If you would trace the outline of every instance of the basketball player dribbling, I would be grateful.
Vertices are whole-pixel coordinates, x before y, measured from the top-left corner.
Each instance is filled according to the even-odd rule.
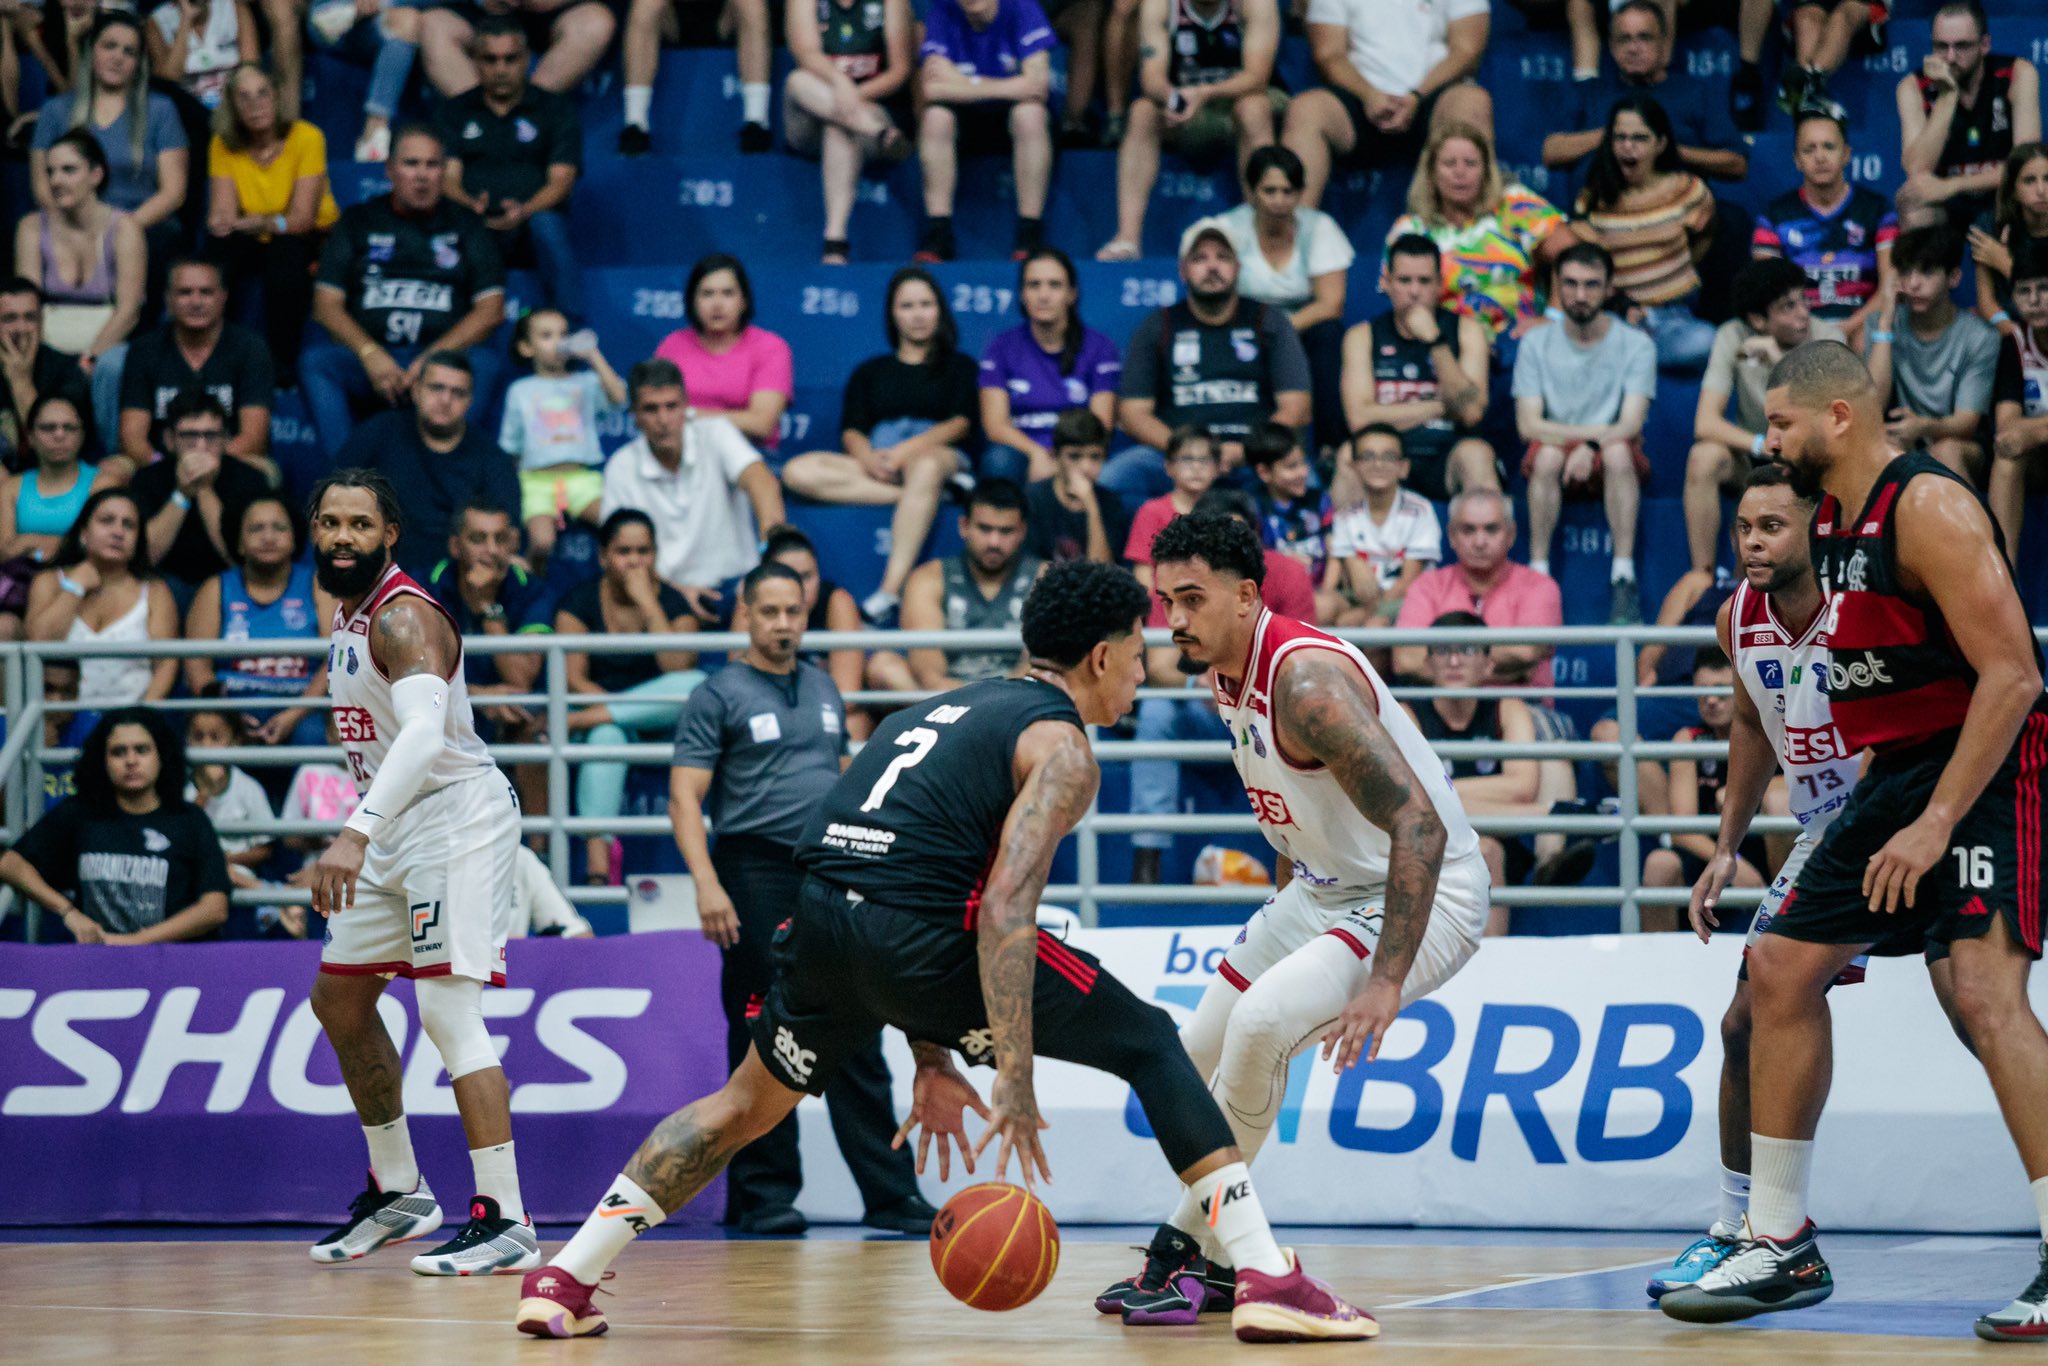
[[[421,1275],[469,1275],[523,1271],[539,1263],[538,1245],[521,1200],[511,1133],[508,1084],[482,1016],[482,987],[503,984],[519,829],[518,802],[476,732],[463,674],[460,636],[445,609],[389,560],[401,528],[397,496],[380,474],[343,469],[317,484],[309,506],[317,582],[339,601],[332,626],[328,676],[336,723],[362,800],[312,872],[312,906],[329,924],[311,1005],[334,1049],[370,1149],[370,1180],[343,1224],[310,1249],[315,1262],[340,1263],[435,1231],[443,1215],[415,1160],[402,1104],[400,1057],[375,1007],[391,976],[412,978],[422,1029],[445,1065],[470,1148],[476,1186],[468,1221],[454,1239],[411,1262]]]
[[[1691,1322],[1720,1322],[1817,1304],[1834,1286],[1807,1209],[1814,1136],[1831,1077],[1827,988],[1860,954],[1949,956],[1958,1012],[1985,1070],[2026,1171],[2043,1236],[2039,1274],[2009,1305],[1976,1320],[1977,1335],[1990,1340],[2048,1340],[2048,1053],[2048,1038],[2027,999],[2028,970],[2041,953],[2042,769],[2048,762],[2048,719],[2038,652],[1993,522],[1974,489],[1925,453],[1894,454],[1886,440],[1882,397],[1862,359],[1838,342],[1808,342],[1775,365],[1765,393],[1769,440],[1800,490],[1821,498],[1810,535],[1816,577],[1826,602],[1818,636],[1827,649],[1831,719],[1849,751],[1874,750],[1869,767],[1799,873],[1793,890],[1747,955],[1754,1032],[1771,1043],[1751,1057],[1752,1186],[1746,1222],[1731,1254],[1693,1284],[1669,1291],[1658,1303],[1668,1316]]]
[[[722,1089],[669,1116],[651,1134],[569,1244],[524,1281],[515,1326],[537,1336],[590,1336],[608,1326],[590,1299],[608,1266],[629,1243],[697,1195],[740,1147],[769,1131],[889,1024],[905,1032],[917,1063],[912,1112],[898,1140],[919,1129],[919,1168],[935,1138],[943,1176],[955,1144],[966,1167],[998,1136],[997,1178],[1016,1152],[1027,1185],[1048,1174],[1033,1081],[1034,1054],[1106,1070],[1131,1084],[1174,1171],[1216,1214],[1215,1233],[1239,1267],[1232,1327],[1245,1341],[1357,1340],[1377,1335],[1378,1324],[1316,1283],[1275,1243],[1230,1130],[1160,1009],[1140,1001],[1091,957],[1037,929],[1034,917],[1057,845],[1089,809],[1100,777],[1083,726],[1111,724],[1130,711],[1142,674],[1146,594],[1122,568],[1082,561],[1053,566],[1034,587],[1022,610],[1026,676],[976,682],[900,711],[881,724],[805,829],[796,860],[808,875],[797,907],[774,941],[774,980],[751,1021],[754,1046]],[[951,1062],[951,1050],[997,1069],[989,1108]],[[962,1119],[970,1107],[988,1122],[978,1142],[968,1148]]]
[[[1246,1162],[1253,1160],[1276,1121],[1292,1056],[1319,1038],[1339,1071],[1375,1054],[1401,1008],[1449,981],[1480,947],[1491,899],[1490,872],[1442,762],[1361,653],[1337,638],[1263,607],[1264,552],[1255,532],[1237,519],[1185,516],[1168,523],[1153,544],[1154,582],[1187,673],[1215,670],[1214,696],[1259,828],[1279,854],[1284,885],[1251,920],[1219,966],[1181,1039],[1199,1074],[1209,1079]],[[1096,1307],[1133,1325],[1186,1324],[1229,1305],[1238,1273],[1214,1238],[1200,1192],[1190,1187],[1173,1217],[1156,1232],[1139,1275],[1104,1290]]]
[[[1775,773],[1783,769],[1789,806],[1802,829],[1752,919],[1747,942],[1753,945],[1776,915],[1820,837],[1848,799],[1860,772],[1860,759],[1843,742],[1831,719],[1828,690],[1829,651],[1820,640],[1824,602],[1812,572],[1809,540],[1814,505],[1792,489],[1783,466],[1765,463],[1750,471],[1732,523],[1739,583],[1717,617],[1718,638],[1737,675],[1727,772],[1715,852],[1693,889],[1689,920],[1703,943],[1720,924],[1720,895],[1733,882],[1737,855]],[[1750,1188],[1749,1057],[1752,1034],[1747,966],[1739,970],[1734,995],[1722,1022],[1723,1052],[1719,1113],[1722,1162],[1717,1217],[1704,1234],[1649,1280],[1652,1299],[1694,1282],[1735,1251]],[[1841,973],[1837,985],[1862,981],[1865,961],[1860,957]],[[1937,992],[1946,1000],[1946,964],[1936,965]]]

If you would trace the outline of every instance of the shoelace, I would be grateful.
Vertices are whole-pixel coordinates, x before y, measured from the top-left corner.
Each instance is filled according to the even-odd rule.
[[[2042,1245],[2042,1263],[2040,1271],[2027,1288],[2018,1298],[2023,1301],[2034,1303],[2038,1305],[2048,1302],[2048,1242]]]
[[[497,1236],[495,1231],[481,1219],[471,1218],[456,1235],[449,1245],[452,1251],[464,1250]]]
[[[374,1189],[367,1188],[355,1196],[349,1207],[350,1224],[366,1218],[381,1206],[385,1193]]]

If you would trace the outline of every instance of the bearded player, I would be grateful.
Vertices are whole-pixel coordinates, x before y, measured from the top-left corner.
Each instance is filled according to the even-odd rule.
[[[1332,636],[1264,608],[1260,591],[1266,561],[1257,534],[1237,519],[1183,516],[1166,525],[1153,544],[1154,582],[1187,673],[1214,668],[1214,693],[1254,815],[1292,879],[1258,912],[1224,958],[1181,1038],[1199,1073],[1208,1078],[1248,1163],[1277,1119],[1291,1057],[1318,1038],[1338,1071],[1375,1055],[1401,1007],[1444,984],[1478,951],[1491,900],[1490,877],[1475,835],[1431,747],[1359,650]],[[1216,1245],[1199,1192],[1189,1189],[1173,1217],[1155,1233],[1139,1276],[1109,1287],[1096,1302],[1133,1325],[1193,1323],[1201,1313],[1227,1308],[1236,1277],[1225,1249]]]
[[[474,730],[457,629],[443,607],[389,560],[401,528],[397,496],[381,475],[344,469],[321,481],[310,500],[310,520],[319,586],[338,599],[327,673],[336,722],[361,799],[352,817],[312,869],[312,906],[329,924],[311,1005],[332,1045],[369,1145],[370,1178],[346,1222],[310,1249],[315,1262],[341,1263],[436,1230],[443,1214],[418,1169],[401,1103],[401,1059],[375,1008],[391,976],[412,978],[421,1026],[445,1065],[468,1141],[477,1192],[466,1224],[451,1241],[411,1261],[421,1275],[469,1275],[523,1271],[539,1264],[538,1246],[521,1200],[511,1132],[508,1085],[481,1013],[482,987],[503,984],[519,829],[518,803]]]
[[[1800,489],[1821,497],[1810,539],[1824,606],[1818,630],[1827,649],[1831,719],[1849,751],[1875,750],[1871,764],[1800,872],[1792,892],[1747,955],[1754,1032],[1771,1043],[1751,1058],[1752,1188],[1744,1227],[1732,1254],[1693,1283],[1661,1298],[1664,1313],[1687,1322],[1720,1322],[1819,1303],[1834,1289],[1807,1207],[1814,1138],[1832,1074],[1826,988],[1862,953],[1948,955],[1955,1001],[2023,1161],[2043,1233],[2040,1272],[2010,1305],[1976,1320],[1980,1338],[2048,1341],[2048,1048],[2027,996],[2027,974],[2041,952],[2042,769],[2048,762],[2048,722],[2038,653],[1994,524],[1976,492],[1932,457],[1889,449],[1882,397],[1863,360],[1840,342],[1812,342],[1793,350],[1772,369],[1765,400],[1770,442]]]
[[[1143,671],[1144,592],[1121,567],[1083,561],[1053,566],[1034,586],[1021,611],[1027,674],[972,683],[902,710],[882,723],[813,816],[796,854],[808,876],[790,920],[774,939],[772,985],[750,1022],[754,1045],[723,1088],[662,1120],[553,1263],[526,1276],[515,1326],[537,1336],[589,1336],[607,1328],[591,1297],[614,1257],[702,1190],[741,1147],[770,1130],[889,1025],[905,1032],[917,1064],[908,1132],[921,1127],[919,1167],[936,1137],[943,1180],[954,1143],[971,1173],[974,1157],[999,1135],[998,1180],[1016,1151],[1026,1184],[1048,1175],[1033,1082],[1034,1054],[1103,1069],[1132,1085],[1173,1168],[1198,1197],[1216,1203],[1215,1236],[1240,1260],[1232,1326],[1244,1341],[1355,1340],[1376,1336],[1378,1325],[1310,1279],[1272,1237],[1230,1130],[1161,1010],[1139,1000],[1088,955],[1036,929],[1036,911],[1057,845],[1091,806],[1100,776],[1083,726],[1112,724],[1130,711]],[[953,1050],[996,1069],[991,1111],[950,1061]],[[962,1109],[974,1108],[988,1123],[975,1148],[966,1147]]]

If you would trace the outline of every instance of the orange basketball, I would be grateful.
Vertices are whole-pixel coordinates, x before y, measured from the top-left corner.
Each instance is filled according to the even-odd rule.
[[[952,1197],[934,1220],[931,1235],[931,1260],[942,1286],[968,1307],[991,1311],[1017,1309],[1035,1299],[1051,1280],[1058,1262],[1059,1235],[1056,1223],[1042,1202],[1028,1191],[1010,1184],[988,1183],[971,1186]]]

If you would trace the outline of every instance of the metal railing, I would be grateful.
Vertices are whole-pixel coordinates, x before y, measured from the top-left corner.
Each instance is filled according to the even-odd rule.
[[[1394,696],[1415,703],[1436,696],[1518,696],[1533,702],[1568,698],[1613,700],[1620,741],[1444,741],[1433,748],[1445,759],[1555,759],[1612,763],[1618,800],[1613,815],[1473,816],[1479,833],[1504,836],[1545,833],[1618,840],[1620,877],[1615,885],[1497,888],[1494,900],[1504,906],[1617,905],[1623,932],[1639,930],[1642,905],[1684,905],[1686,888],[1644,888],[1641,878],[1645,836],[1716,833],[1716,816],[1652,816],[1641,812],[1635,761],[1723,758],[1726,743],[1647,741],[1636,738],[1639,702],[1648,697],[1696,697],[1706,690],[1688,686],[1642,687],[1636,681],[1638,652],[1645,646],[1697,646],[1713,641],[1710,628],[1646,627],[1474,628],[1336,631],[1363,648],[1465,644],[1591,647],[1613,651],[1615,685],[1464,689],[1395,686]],[[611,761],[667,767],[673,750],[669,742],[588,745],[569,738],[569,710],[610,700],[612,696],[569,692],[565,668],[568,653],[613,654],[679,650],[702,655],[745,650],[746,636],[728,632],[681,636],[525,635],[467,637],[464,648],[480,655],[542,655],[544,666],[537,692],[486,699],[540,712],[546,733],[537,743],[493,745],[499,763],[546,765],[547,810],[524,816],[524,830],[547,836],[550,870],[572,900],[585,904],[625,901],[625,888],[571,886],[570,840],[581,835],[670,835],[666,816],[583,817],[571,813],[570,770],[583,761]],[[0,676],[9,728],[0,757],[5,812],[0,838],[10,843],[40,815],[45,764],[72,762],[78,751],[42,744],[44,718],[90,708],[42,699],[44,660],[135,656],[132,643],[19,642],[0,645]],[[1077,830],[1076,882],[1047,887],[1047,900],[1076,904],[1085,923],[1094,923],[1100,903],[1257,903],[1270,893],[1259,886],[1107,885],[1099,882],[1101,836],[1142,832],[1245,834],[1258,829],[1250,813],[1158,816],[1102,812],[1092,806]],[[808,633],[806,652],[851,648],[982,650],[1022,647],[1012,631]],[[268,641],[160,641],[150,647],[155,658],[323,656],[328,644],[324,638]],[[1223,741],[1145,742],[1096,738],[1095,753],[1106,764],[1145,759],[1228,763],[1229,746]],[[191,760],[263,767],[341,760],[338,746],[249,746],[190,752]],[[330,824],[274,820],[217,825],[223,835],[331,835]],[[232,705],[243,711],[331,705],[325,698],[236,698]],[[304,898],[304,893],[266,888],[235,893],[240,902],[271,904]],[[848,704],[909,702],[931,694],[862,691],[847,694]],[[1796,833],[1795,820],[1760,816],[1752,828],[1763,834]],[[169,712],[219,708],[218,701],[183,699],[154,704]],[[1200,699],[1207,690],[1145,688],[1139,696]],[[1165,631],[1151,631],[1147,644],[1170,644]]]

